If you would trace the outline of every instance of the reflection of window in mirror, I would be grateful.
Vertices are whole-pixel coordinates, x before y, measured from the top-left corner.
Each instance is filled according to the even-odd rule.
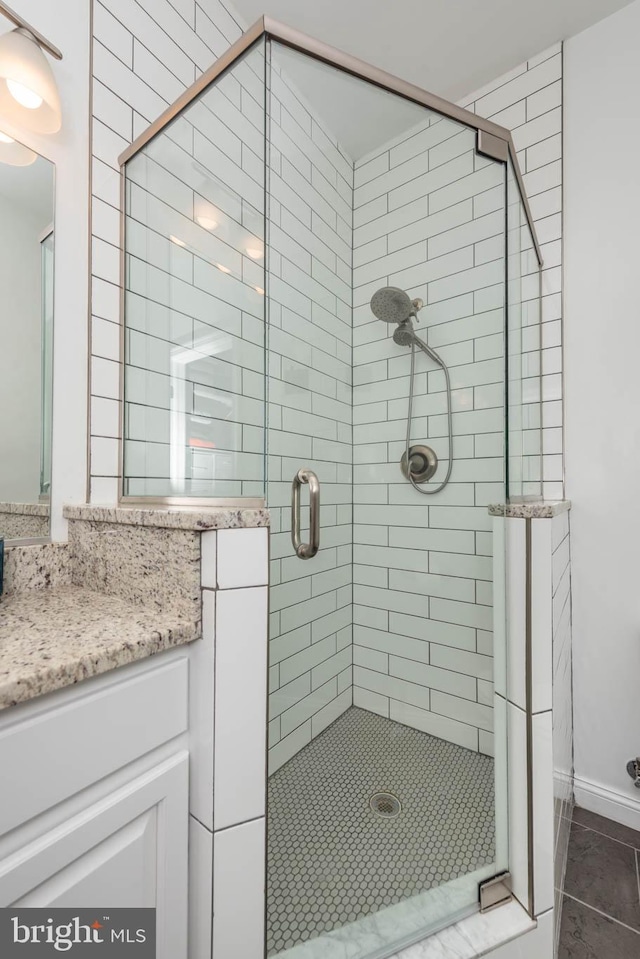
[[[51,488],[53,319],[54,243],[54,165],[1,133],[0,140],[0,286],[3,302],[0,318],[0,535],[7,539],[45,537],[49,534],[49,500]]]

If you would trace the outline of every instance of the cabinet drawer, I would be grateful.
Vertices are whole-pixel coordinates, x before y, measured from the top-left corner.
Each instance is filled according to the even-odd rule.
[[[165,663],[162,656],[151,665],[138,663],[55,694],[50,706],[39,700],[0,715],[0,775],[3,785],[0,797],[0,836],[93,784],[182,733],[188,728],[188,662],[185,655],[175,656],[169,654]]]

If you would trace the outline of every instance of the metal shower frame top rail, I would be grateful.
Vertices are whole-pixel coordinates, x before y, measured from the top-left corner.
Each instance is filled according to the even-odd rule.
[[[510,157],[516,177],[538,261],[542,266],[543,260],[511,133],[508,129],[476,115],[440,97],[285,25],[264,15],[249,29],[133,142],[118,158],[121,168],[169,124],[219,76],[263,36],[274,40],[411,101],[478,131],[479,151],[504,162]]]

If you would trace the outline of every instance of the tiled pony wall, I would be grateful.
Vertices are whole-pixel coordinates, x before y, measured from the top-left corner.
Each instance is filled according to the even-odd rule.
[[[570,536],[570,511],[553,518],[551,532],[552,562],[552,591],[553,722],[554,806],[554,841],[556,942],[559,938],[562,897],[567,860],[573,801],[573,722],[571,571]]]

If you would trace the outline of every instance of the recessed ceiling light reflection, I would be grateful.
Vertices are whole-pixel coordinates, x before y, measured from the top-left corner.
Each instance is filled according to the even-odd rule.
[[[205,215],[197,215],[196,218],[196,222],[206,230],[211,231],[217,228],[218,224],[216,220],[209,216]]]
[[[256,246],[246,246],[246,252],[249,257],[255,260],[260,259],[264,256],[264,251],[262,247]]]
[[[215,264],[220,271],[226,274],[230,274],[232,272],[231,269],[221,264]]]
[[[186,247],[186,242],[176,236],[170,234],[169,238],[171,242],[180,247]]]
[[[265,294],[265,290],[258,286],[255,286],[254,288],[258,294],[263,295]]]

